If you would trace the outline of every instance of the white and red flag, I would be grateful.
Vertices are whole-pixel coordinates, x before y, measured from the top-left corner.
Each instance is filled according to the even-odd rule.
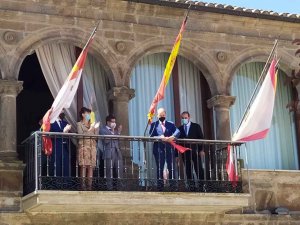
[[[95,35],[98,26],[96,26],[91,35],[89,39],[78,58],[62,87],[58,93],[50,109],[46,113],[43,118],[43,122],[42,129],[43,132],[50,132],[50,124],[54,122],[58,117],[64,108],[69,108],[77,91],[86,59],[89,47]],[[44,151],[46,155],[52,155],[52,143],[50,137],[43,136]]]
[[[277,75],[276,68],[277,60],[273,59],[271,63],[267,74],[258,93],[249,110],[245,116],[238,130],[233,134],[232,141],[245,141],[245,142],[257,140],[265,138],[271,126],[273,112],[275,100],[276,87],[277,83]],[[228,157],[226,165],[226,168],[228,175],[230,181],[237,181],[237,177],[236,170],[234,164],[233,151],[228,145]]]

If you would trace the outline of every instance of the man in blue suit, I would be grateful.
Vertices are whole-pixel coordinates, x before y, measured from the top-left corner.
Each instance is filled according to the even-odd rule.
[[[49,175],[51,176],[64,177],[69,177],[70,175],[69,167],[70,165],[70,157],[68,145],[69,144],[69,140],[68,138],[64,138],[60,136],[55,136],[52,140],[53,150],[49,160]],[[51,124],[50,132],[62,132],[66,133],[70,131],[71,127],[71,125],[69,125],[65,119],[65,114],[62,112],[59,116],[59,117],[55,122]]]
[[[157,167],[158,190],[162,190],[163,186],[163,173],[165,162],[166,162],[169,173],[170,187],[172,188],[176,188],[176,172],[177,174],[175,156],[178,155],[175,149],[174,150],[169,142],[173,141],[177,136],[179,138],[180,132],[173,122],[166,120],[166,111],[162,108],[158,108],[157,114],[158,120],[152,123],[150,129],[149,133],[151,137],[160,137],[162,140],[162,142],[155,142],[153,146],[153,152]]]

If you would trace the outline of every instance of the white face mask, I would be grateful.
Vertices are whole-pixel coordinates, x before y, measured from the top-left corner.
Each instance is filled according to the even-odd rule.
[[[112,122],[111,124],[110,122],[110,126],[113,130],[116,126],[116,123]]]

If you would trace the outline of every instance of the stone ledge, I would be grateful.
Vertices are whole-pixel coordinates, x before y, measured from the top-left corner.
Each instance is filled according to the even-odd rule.
[[[209,193],[183,193],[133,192],[91,192],[69,191],[37,191],[22,198],[23,210],[30,213],[46,212],[53,213],[61,212],[68,213],[80,212],[85,213],[91,212],[112,213],[180,213],[220,213],[248,206],[249,194]]]

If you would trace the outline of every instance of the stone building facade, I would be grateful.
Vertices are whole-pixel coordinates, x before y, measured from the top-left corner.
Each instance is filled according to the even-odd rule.
[[[162,52],[170,52],[179,27],[189,4],[182,1],[155,1],[145,0],[137,1],[102,0],[0,0],[0,112],[0,181],[1,198],[12,202],[10,210],[19,210],[19,198],[22,181],[22,163],[17,161],[16,150],[17,146],[16,134],[17,130],[16,115],[16,98],[22,90],[22,82],[18,79],[21,66],[26,56],[32,53],[34,49],[49,43],[58,42],[66,42],[82,48],[93,28],[99,19],[101,21],[95,39],[90,49],[90,53],[102,64],[107,73],[111,88],[107,97],[112,101],[114,113],[124,127],[126,134],[129,130],[128,117],[128,103],[134,96],[134,90],[130,88],[130,75],[137,62],[146,55]],[[234,103],[235,97],[231,96],[230,89],[234,73],[242,63],[256,61],[266,61],[275,39],[279,39],[278,55],[281,59],[281,69],[288,75],[292,74],[292,69],[299,69],[299,58],[295,57],[296,46],[292,44],[293,40],[300,37],[300,15],[280,14],[271,12],[196,2],[192,4],[191,10],[179,54],[192,62],[203,74],[208,84],[211,94],[211,98],[208,102],[208,107],[213,108],[215,112],[217,139],[230,139],[229,108]],[[295,87],[299,97],[300,93],[300,82]],[[6,219],[14,216],[3,215]],[[227,222],[224,224],[243,224]],[[297,104],[296,109],[298,113],[300,108]],[[26,219],[23,224],[30,224]],[[212,221],[205,224],[214,224]]]

